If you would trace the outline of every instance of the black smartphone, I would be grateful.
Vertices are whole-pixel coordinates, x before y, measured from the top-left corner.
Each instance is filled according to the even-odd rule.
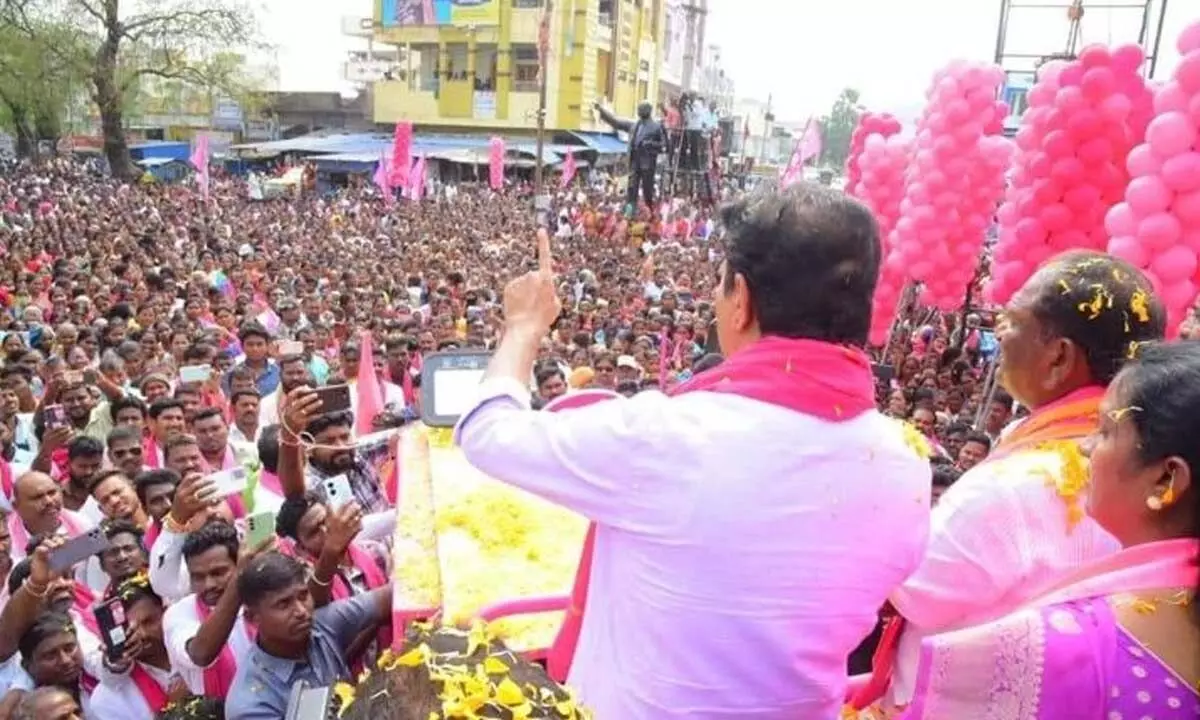
[[[891,365],[876,363],[872,363],[872,371],[875,377],[880,381],[886,384],[891,382],[895,375],[895,368]]]
[[[123,603],[120,598],[112,598],[95,606],[93,610],[106,652],[106,656],[110,662],[118,662],[124,653],[127,641],[126,621]]]
[[[320,413],[329,413],[347,411],[351,409],[351,398],[349,384],[338,384],[319,387],[315,389],[322,402]]]
[[[77,564],[109,548],[109,542],[100,528],[93,528],[86,533],[69,540],[59,547],[50,552],[49,558],[51,570],[57,573],[62,573]]]

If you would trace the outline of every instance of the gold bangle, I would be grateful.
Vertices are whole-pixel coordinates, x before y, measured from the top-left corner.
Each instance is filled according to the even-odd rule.
[[[321,587],[330,587],[332,582],[332,578],[328,581],[322,581],[317,575],[314,570],[311,577],[312,581]]]
[[[187,534],[186,526],[180,523],[169,513],[164,517],[163,524],[164,529],[174,534]]]
[[[40,593],[33,589],[33,585],[30,578],[27,577],[24,582],[22,587],[32,596],[38,599],[42,599],[45,598],[49,589],[49,584],[43,586]]]

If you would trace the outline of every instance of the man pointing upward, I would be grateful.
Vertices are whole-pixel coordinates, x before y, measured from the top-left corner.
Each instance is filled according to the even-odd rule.
[[[742,202],[725,210],[728,248],[714,300],[724,363],[684,384],[669,396],[654,391],[550,415],[530,410],[527,384],[540,342],[559,313],[548,235],[538,231],[538,269],[510,282],[504,293],[505,332],[480,388],[479,400],[461,419],[456,438],[470,462],[492,476],[581,513],[594,523],[574,601],[582,615],[568,679],[599,719],[784,720],[838,717],[846,682],[845,658],[874,625],[877,609],[920,560],[927,531],[930,466],[905,443],[898,425],[875,411],[872,370],[863,352],[880,258],[878,230],[868,210],[837,191],[802,185]]]

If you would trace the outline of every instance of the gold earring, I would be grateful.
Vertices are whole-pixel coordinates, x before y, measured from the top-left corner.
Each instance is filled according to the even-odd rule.
[[[1146,499],[1146,504],[1149,509],[1156,512],[1172,505],[1175,499],[1174,488],[1174,477],[1172,473],[1169,479],[1168,485],[1162,496],[1152,496]]]

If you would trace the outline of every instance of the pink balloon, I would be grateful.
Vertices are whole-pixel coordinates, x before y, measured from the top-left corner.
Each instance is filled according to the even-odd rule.
[[[1161,170],[1162,162],[1154,153],[1149,144],[1141,144],[1131,150],[1126,160],[1126,167],[1132,177],[1158,174]]]
[[[1181,239],[1180,244],[1190,248],[1195,252],[1200,253],[1200,227],[1196,227],[1196,228],[1186,231]]]
[[[1079,214],[1099,205],[1101,201],[1101,193],[1094,186],[1087,184],[1080,184],[1063,193],[1063,204],[1072,210],[1074,214]]]
[[[1100,103],[1099,110],[1107,119],[1118,122],[1125,120],[1133,110],[1133,103],[1128,97],[1122,94],[1112,94],[1102,99]]]
[[[1160,212],[1144,218],[1138,223],[1137,236],[1149,252],[1160,252],[1168,248],[1180,240],[1183,230],[1181,223],[1174,215],[1164,212]]]
[[[1158,114],[1163,114],[1174,111],[1179,112],[1186,111],[1189,99],[1189,95],[1175,82],[1168,82],[1155,93],[1153,101],[1153,111]]]
[[[1070,210],[1065,206],[1060,203],[1054,203],[1043,208],[1039,218],[1043,227],[1050,233],[1063,231],[1071,227],[1074,217]]]
[[[1164,305],[1170,309],[1183,310],[1191,306],[1197,295],[1196,287],[1190,280],[1184,279],[1170,284],[1163,278],[1163,288],[1159,294]]]
[[[1190,150],[1197,139],[1197,130],[1185,113],[1174,111],[1158,115],[1151,122],[1146,131],[1146,138],[1157,156],[1164,159]]]
[[[1200,51],[1192,51],[1181,58],[1176,66],[1173,77],[1185,93],[1192,95],[1200,91]]]
[[[1129,74],[1137,72],[1144,60],[1144,54],[1142,48],[1135,44],[1125,44],[1112,51],[1112,66],[1114,71],[1121,74]]]
[[[1200,49],[1200,21],[1196,21],[1187,26],[1182,32],[1178,38],[1176,46],[1180,55],[1186,55],[1192,52]]]
[[[1189,192],[1200,188],[1200,152],[1190,151],[1175,156],[1164,161],[1160,177],[1165,187],[1176,192]]]
[[[1150,263],[1150,269],[1158,275],[1165,285],[1171,285],[1183,280],[1190,280],[1196,272],[1197,266],[1197,259],[1196,252],[1182,243],[1169,248],[1158,254]]]
[[[1135,235],[1137,228],[1137,217],[1128,204],[1123,202],[1115,205],[1107,212],[1104,223],[1106,230],[1114,237]]]
[[[1171,206],[1171,211],[1181,222],[1185,223],[1190,227],[1194,227],[1200,224],[1200,191],[1194,191],[1190,192],[1177,194]]]
[[[1082,78],[1081,85],[1084,96],[1094,102],[1100,101],[1113,93],[1116,87],[1116,78],[1113,70],[1106,66],[1094,66],[1087,70]],[[1081,57],[1081,61],[1085,60]]]
[[[1170,206],[1173,196],[1170,190],[1159,175],[1149,175],[1132,179],[1126,189],[1125,196],[1127,201],[1134,212],[1141,216],[1149,215],[1167,210]]]
[[[1113,238],[1108,245],[1108,252],[1114,256],[1124,260],[1136,267],[1145,267],[1150,257],[1142,244],[1135,236],[1119,236]]]

